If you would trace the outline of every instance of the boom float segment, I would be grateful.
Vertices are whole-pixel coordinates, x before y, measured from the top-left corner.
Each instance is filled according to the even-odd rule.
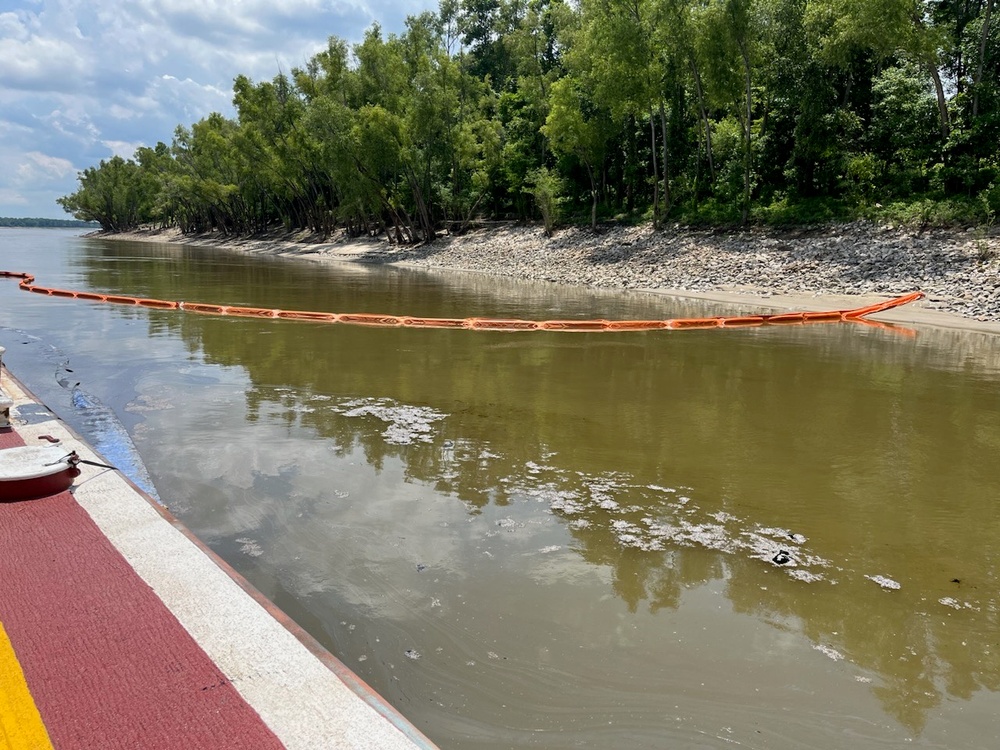
[[[0,271],[0,277],[20,279],[19,286],[22,290],[45,295],[162,309],[176,309],[208,315],[275,318],[382,327],[435,328],[456,328],[485,331],[543,331],[592,332],[736,328],[835,322],[865,322],[867,316],[907,304],[923,298],[924,294],[918,291],[864,307],[812,312],[808,311],[748,316],[720,316],[700,318],[653,320],[559,320],[539,321],[514,319],[417,317],[364,313],[337,313],[317,311],[295,311],[164,300],[57,289],[34,285],[34,276],[28,273]]]

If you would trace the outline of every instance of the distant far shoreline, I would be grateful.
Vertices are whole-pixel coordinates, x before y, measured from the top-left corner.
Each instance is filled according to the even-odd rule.
[[[66,228],[99,229],[100,225],[93,222],[87,222],[76,220],[53,219],[34,217],[0,217],[0,227],[9,228]]]

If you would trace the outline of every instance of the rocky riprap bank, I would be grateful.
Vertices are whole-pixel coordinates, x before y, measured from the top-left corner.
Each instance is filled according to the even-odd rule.
[[[366,254],[363,259],[398,261],[528,279],[626,289],[725,290],[767,296],[772,293],[901,294],[919,289],[928,295],[927,307],[953,312],[979,321],[1000,321],[1000,233],[958,229],[918,231],[860,222],[796,230],[750,229],[741,231],[697,230],[678,228],[655,232],[648,226],[563,229],[547,239],[538,226],[509,225],[477,230],[461,236],[443,238],[429,245]]]

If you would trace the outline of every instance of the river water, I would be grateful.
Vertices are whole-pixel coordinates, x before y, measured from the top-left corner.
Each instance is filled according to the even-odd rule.
[[[443,748],[698,748],[992,747],[1000,735],[1000,657],[996,549],[1000,536],[1000,339],[984,334],[924,328],[911,333],[846,324],[723,331],[570,334],[377,329],[294,321],[222,318],[31,295],[0,279],[0,340],[14,374]],[[65,230],[0,230],[3,269],[34,273],[40,285],[167,299],[290,309],[442,316],[659,318],[723,313],[709,304],[407,269],[244,256],[211,249],[87,239]]]

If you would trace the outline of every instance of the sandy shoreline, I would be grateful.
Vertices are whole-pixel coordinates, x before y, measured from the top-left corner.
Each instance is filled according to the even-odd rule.
[[[439,270],[484,273],[520,279],[654,293],[748,308],[762,312],[853,308],[918,289],[928,294],[924,300],[877,315],[876,319],[895,323],[980,331],[1000,335],[1000,235],[949,230],[918,234],[905,230],[852,224],[820,232],[745,231],[726,234],[685,230],[652,233],[648,227],[613,228],[599,234],[570,228],[549,239],[536,227],[501,225],[419,247],[397,247],[378,239],[338,237],[323,241],[280,233],[254,238],[185,235],[174,229],[90,235],[107,239],[177,243],[224,248],[245,253],[300,258],[323,263],[380,263]]]

